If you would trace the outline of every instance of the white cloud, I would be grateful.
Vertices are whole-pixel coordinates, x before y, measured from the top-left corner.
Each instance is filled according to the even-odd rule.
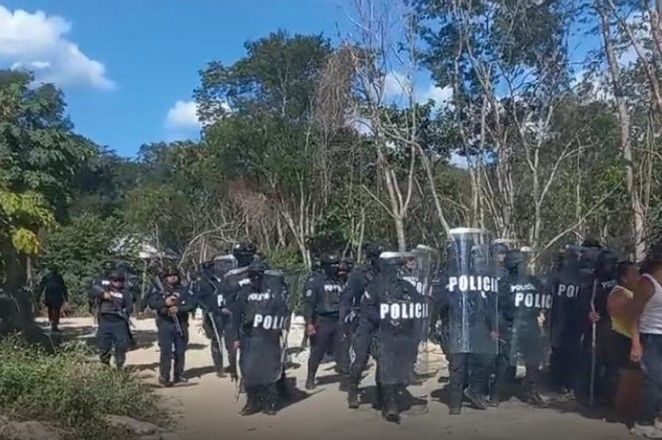
[[[193,101],[186,101],[178,100],[168,111],[164,124],[165,128],[171,130],[186,130],[199,129],[201,125],[197,115],[197,104]]]
[[[405,74],[397,71],[391,71],[384,76],[384,81],[383,90],[384,98],[388,101],[400,98],[407,95],[407,93],[411,85]]]
[[[452,88],[448,86],[443,88],[430,84],[426,90],[421,93],[417,94],[417,101],[424,103],[429,100],[433,100],[437,109],[449,106],[453,95]]]
[[[38,81],[53,82],[62,87],[76,86],[103,89],[112,89],[115,83],[106,76],[106,68],[101,62],[91,59],[82,52],[76,44],[65,38],[71,29],[71,24],[60,16],[47,16],[42,10],[32,13],[19,9],[13,12],[0,5],[0,66],[5,65],[15,69],[33,70]]]

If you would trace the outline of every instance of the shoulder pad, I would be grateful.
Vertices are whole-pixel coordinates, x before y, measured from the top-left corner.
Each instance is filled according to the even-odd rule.
[[[225,278],[227,278],[231,276],[242,274],[245,272],[247,272],[249,268],[247,266],[241,268],[233,269],[229,271],[225,274]]]

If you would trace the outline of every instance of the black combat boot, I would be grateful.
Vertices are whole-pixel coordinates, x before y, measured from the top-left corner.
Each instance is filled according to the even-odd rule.
[[[305,389],[308,390],[312,390],[316,388],[315,373],[309,373],[305,384]]]
[[[247,396],[245,405],[240,412],[240,415],[247,416],[255,414],[261,411],[262,409],[261,401],[259,393],[257,390],[252,389],[245,392]]]
[[[487,410],[488,405],[484,397],[470,387],[469,387],[464,390],[464,395],[471,403],[475,409],[483,410]]]
[[[348,403],[348,407],[351,409],[358,409],[359,407],[358,384],[353,381],[348,381],[348,395],[347,399]]]
[[[383,399],[384,399],[382,413],[384,418],[388,421],[394,423],[400,423],[400,418],[399,409],[397,404],[396,393],[396,387],[392,385],[387,385],[389,386],[384,386],[383,393],[384,394]]]
[[[278,391],[276,383],[265,386],[264,394],[264,401],[263,410],[264,414],[272,416],[276,415],[277,411],[278,403]]]

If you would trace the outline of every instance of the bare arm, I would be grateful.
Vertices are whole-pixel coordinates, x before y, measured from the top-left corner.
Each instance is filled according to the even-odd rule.
[[[641,277],[638,282],[634,290],[634,295],[633,299],[625,311],[625,318],[633,322],[638,322],[646,305],[654,293],[654,287],[651,281],[646,277]]]

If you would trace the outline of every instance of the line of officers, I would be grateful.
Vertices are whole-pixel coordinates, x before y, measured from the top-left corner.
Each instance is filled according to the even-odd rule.
[[[587,352],[591,324],[589,314],[600,328],[607,328],[606,296],[616,283],[613,277],[616,255],[597,246],[569,247],[563,254],[556,271],[543,282],[528,272],[527,254],[502,242],[491,241],[489,234],[479,229],[453,228],[445,249],[446,265],[440,272],[438,251],[422,245],[409,252],[385,252],[382,246],[370,243],[364,247],[365,263],[353,267],[352,261],[329,252],[321,257],[319,266],[307,281],[303,292],[305,331],[311,343],[305,389],[315,389],[318,366],[327,355],[333,355],[350,408],[359,408],[359,384],[371,356],[376,360],[376,406],[387,421],[400,422],[399,398],[411,384],[420,384],[427,366],[419,348],[429,340],[438,341],[449,363],[449,414],[459,414],[464,401],[479,409],[495,406],[515,392],[532,405],[543,406],[538,387],[547,348],[551,346],[550,369],[552,383],[560,390],[574,392],[579,399],[589,388],[605,395],[609,392],[609,369],[605,359],[597,359],[596,386],[589,386],[587,378],[592,353]],[[290,316],[288,286],[282,273],[270,268],[251,243],[236,244],[231,255],[220,256],[205,264],[194,281],[185,283],[176,268],[165,268],[143,302],[155,312],[160,352],[159,383],[165,387],[185,382],[184,373],[189,315],[199,307],[204,313],[203,329],[211,342],[211,355],[218,377],[240,378],[247,397],[241,414],[247,415],[262,411],[273,416],[289,397],[285,374]],[[134,301],[121,271],[112,270],[94,282],[89,295],[97,311],[99,349],[102,362],[109,363],[113,349],[117,367],[123,367],[126,352],[134,344],[130,319]],[[514,384],[517,364],[525,364],[526,374],[518,389]],[[228,368],[224,369],[223,352],[228,353]]]

